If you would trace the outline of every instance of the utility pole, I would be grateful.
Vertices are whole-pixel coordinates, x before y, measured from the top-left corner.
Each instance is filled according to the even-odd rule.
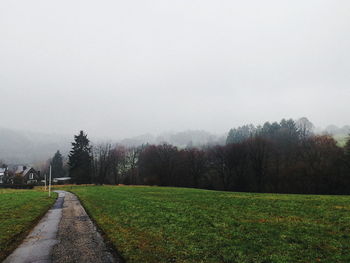
[[[49,181],[49,198],[51,195],[51,166],[50,164],[50,168]]]
[[[47,182],[46,172],[44,175],[45,184],[45,188],[44,188],[46,192],[47,188],[47,184],[46,180]]]

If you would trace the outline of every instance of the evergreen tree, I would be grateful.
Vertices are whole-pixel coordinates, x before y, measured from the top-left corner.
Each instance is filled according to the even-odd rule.
[[[244,126],[232,129],[229,132],[226,140],[226,144],[237,143],[238,143],[242,142],[257,134],[257,129],[254,125],[250,124],[248,125],[244,125]]]
[[[91,148],[89,144],[89,140],[84,132],[80,131],[79,135],[74,136],[74,142],[72,142],[72,149],[69,155],[69,172],[70,176],[75,183],[80,184],[91,183],[91,167],[92,163]]]
[[[61,154],[59,150],[55,153],[55,154],[53,158],[52,159],[51,163],[52,169],[52,177],[54,178],[63,177],[65,172],[64,173],[63,164],[63,159]]]

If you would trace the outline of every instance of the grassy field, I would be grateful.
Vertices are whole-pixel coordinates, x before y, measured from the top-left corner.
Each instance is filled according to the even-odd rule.
[[[263,263],[274,262],[350,262],[350,196],[319,196],[236,193],[177,188],[143,187],[86,186],[84,187],[74,187],[66,189],[77,194],[90,214],[107,235],[127,262],[259,262]]]
[[[56,194],[54,193],[51,198],[48,198],[46,193],[34,190],[22,190],[0,189],[0,261],[6,257],[10,251],[12,251],[25,236],[29,230],[33,227],[38,220],[51,206],[55,200]]]
[[[346,143],[349,137],[345,135],[338,135],[334,136],[335,140],[339,143],[337,144],[342,147],[345,146]]]

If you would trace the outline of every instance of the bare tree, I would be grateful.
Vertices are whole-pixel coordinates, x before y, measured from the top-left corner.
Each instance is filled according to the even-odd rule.
[[[302,139],[304,139],[310,137],[312,134],[313,136],[313,131],[315,127],[314,127],[313,123],[309,121],[306,117],[303,117],[296,121],[296,126],[298,129],[300,135]]]
[[[127,165],[129,169],[129,183],[132,184],[137,184],[139,180],[138,177],[138,170],[137,168],[140,154],[143,148],[143,146],[139,146],[141,147],[133,147],[129,148],[126,155],[126,159]]]
[[[206,172],[208,168],[208,159],[205,151],[194,148],[189,148],[184,150],[184,160],[186,167],[186,169],[192,179],[193,185],[195,187],[199,187],[200,183],[200,179],[203,177]]]
[[[248,147],[248,154],[250,161],[250,163],[257,181],[258,189],[261,193],[263,190],[264,184],[264,180],[267,174],[268,154],[269,156],[268,147],[269,145],[267,141],[263,138],[259,137],[255,137],[250,139],[246,142]]]
[[[96,180],[95,183],[100,184],[106,183],[106,179],[109,174],[111,170],[112,165],[111,154],[112,145],[109,143],[103,143],[105,144],[100,144],[93,148],[93,172],[95,180]]]

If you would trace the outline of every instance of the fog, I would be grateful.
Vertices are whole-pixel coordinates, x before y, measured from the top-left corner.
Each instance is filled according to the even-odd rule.
[[[238,125],[306,116],[317,126],[349,124],[350,102],[350,2],[346,0],[313,0],[305,1],[269,0],[263,1],[165,0],[93,1],[1,0],[0,8],[0,127],[63,134],[72,134],[84,128],[91,136],[117,139],[148,133],[158,134],[165,131],[200,130],[221,134]]]

